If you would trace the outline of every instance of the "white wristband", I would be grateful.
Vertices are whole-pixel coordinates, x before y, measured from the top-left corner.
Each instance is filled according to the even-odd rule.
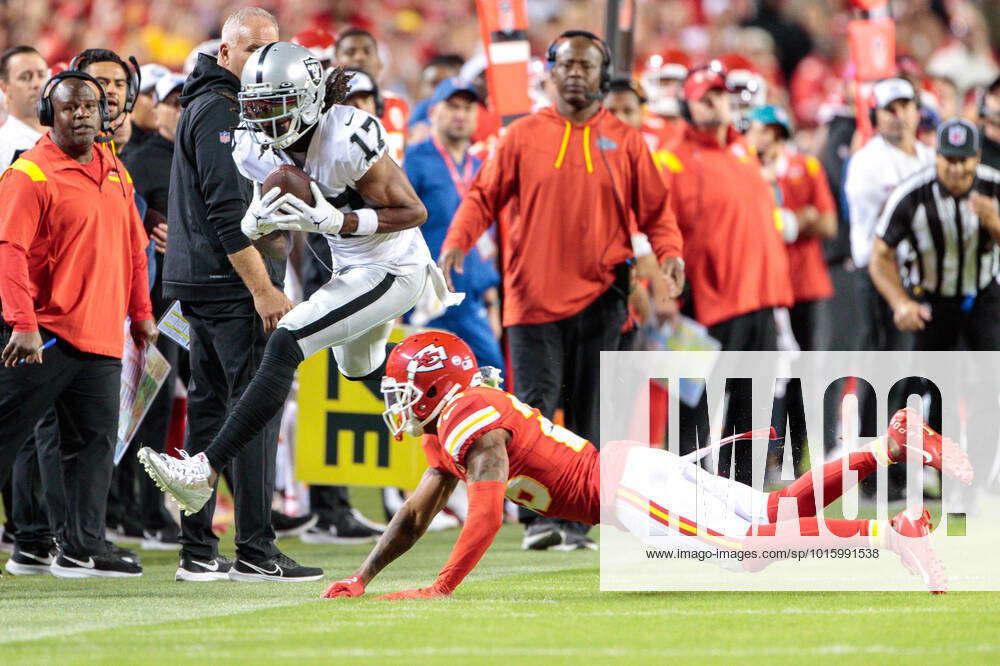
[[[378,227],[378,219],[377,212],[370,208],[365,208],[354,211],[358,219],[357,228],[354,234],[363,236],[376,234]]]
[[[636,233],[631,235],[631,243],[634,255],[639,257],[653,254],[653,249],[647,236],[643,233]]]

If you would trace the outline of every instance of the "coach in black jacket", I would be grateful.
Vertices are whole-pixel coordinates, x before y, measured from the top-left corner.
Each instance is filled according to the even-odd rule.
[[[168,235],[163,284],[164,298],[181,300],[182,311],[191,324],[191,382],[188,398],[188,430],[185,448],[192,456],[207,447],[219,430],[230,407],[238,400],[260,363],[267,335],[293,306],[281,290],[285,269],[284,260],[265,260],[241,231],[240,224],[251,197],[251,186],[238,172],[231,155],[233,132],[239,121],[238,97],[242,67],[253,50],[278,39],[277,21],[266,11],[252,7],[239,10],[224,23],[218,60],[202,53],[179,98],[183,109],[177,128],[169,192]],[[231,470],[236,512],[236,554],[242,581],[254,577],[295,579],[302,569],[276,550],[269,508],[274,487],[278,416],[236,460]],[[214,497],[198,514],[182,518],[182,549],[177,580],[217,580],[227,578],[233,564],[219,555],[211,524],[215,506]]]

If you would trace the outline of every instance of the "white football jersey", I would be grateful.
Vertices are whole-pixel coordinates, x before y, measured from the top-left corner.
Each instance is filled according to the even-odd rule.
[[[386,133],[381,123],[374,117],[354,107],[335,105],[322,115],[308,149],[303,169],[318,185],[325,198],[345,214],[367,207],[355,184],[386,152]],[[402,231],[361,236],[326,235],[331,250],[333,270],[354,265],[377,265],[396,275],[410,274],[433,263],[428,248],[418,228],[410,228]],[[248,130],[237,130],[235,138],[233,156],[239,170],[248,179],[261,184],[273,169],[281,165],[294,165],[294,161],[283,151],[267,149],[256,143]]]

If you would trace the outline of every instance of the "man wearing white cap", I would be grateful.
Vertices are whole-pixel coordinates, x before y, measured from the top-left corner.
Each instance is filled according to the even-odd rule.
[[[857,268],[867,267],[875,238],[875,227],[881,211],[891,192],[903,181],[921,169],[934,163],[934,150],[916,139],[919,111],[912,85],[901,77],[877,81],[873,88],[873,124],[877,134],[853,156],[848,164],[844,189],[850,215],[852,259]],[[894,325],[891,310],[875,289],[867,275],[859,273],[858,281],[869,319],[859,327],[861,349],[889,350],[909,348],[911,336],[899,333]]]
[[[170,70],[165,66],[155,63],[147,63],[140,68],[140,88],[133,109],[131,117],[133,127],[132,136],[129,142],[131,149],[133,149],[155,134],[157,129],[154,111],[155,102],[154,97],[155,86],[159,80],[170,74]]]

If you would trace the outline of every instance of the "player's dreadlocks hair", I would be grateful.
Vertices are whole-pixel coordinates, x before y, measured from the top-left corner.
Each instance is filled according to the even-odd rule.
[[[350,82],[352,74],[346,71],[341,67],[335,67],[330,73],[326,81],[326,89],[324,99],[323,112],[328,111],[333,105],[343,103],[347,97],[350,89]]]

